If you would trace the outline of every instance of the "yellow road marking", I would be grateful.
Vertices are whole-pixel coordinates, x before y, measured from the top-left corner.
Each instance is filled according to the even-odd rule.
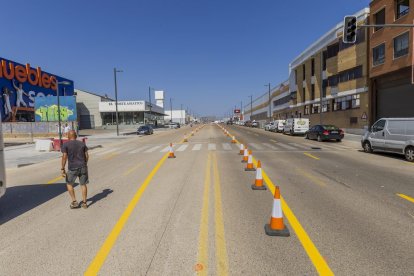
[[[158,171],[168,157],[168,153],[166,153],[153,169],[144,181],[128,205],[103,244],[95,257],[89,266],[84,275],[97,275],[105,261],[117,239],[123,229],[131,214],[140,200],[147,187],[151,181],[154,176]]]
[[[134,166],[128,170],[122,175],[127,176],[143,165],[143,163],[141,163],[137,164],[136,166]]]
[[[302,170],[298,169],[296,169],[297,172],[314,182],[316,184],[320,186],[325,187],[327,186],[325,182],[324,182],[318,178]]]
[[[403,194],[395,194],[398,196],[404,199],[406,199],[406,200],[411,202],[414,203],[414,198],[408,196]]]
[[[60,180],[62,180],[65,178],[63,176],[59,176],[47,182],[48,185],[51,184],[55,183]]]
[[[305,152],[304,155],[305,155],[316,160],[320,160],[321,159],[309,153]]]
[[[209,196],[210,190],[209,188],[211,180],[210,170],[211,162],[211,152],[209,152],[206,166],[205,175],[204,191],[203,198],[203,202],[201,214],[200,228],[199,239],[199,245],[198,254],[197,265],[202,265],[202,269],[196,273],[199,275],[208,275],[208,232],[209,210]]]
[[[220,178],[218,168],[216,153],[214,153],[213,158],[213,169],[214,179],[215,213],[215,224],[216,230],[215,234],[216,258],[216,275],[228,275],[228,257],[226,247],[225,235],[223,218],[222,205],[221,193],[220,186],[221,186],[220,182]]]
[[[118,153],[113,153],[106,155],[104,158],[104,160],[109,160],[113,158],[118,155],[120,154]]]
[[[281,195],[282,210],[302,245],[312,262],[314,266],[320,275],[334,275],[332,271],[328,265],[325,260],[321,255],[319,251],[310,238],[282,196]],[[268,187],[270,192],[274,195],[275,186],[262,167],[262,172],[263,178]],[[253,162],[257,167],[257,162],[253,157]]]

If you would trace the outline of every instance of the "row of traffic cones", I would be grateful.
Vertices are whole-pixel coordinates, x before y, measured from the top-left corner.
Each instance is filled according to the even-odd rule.
[[[280,190],[279,186],[275,186],[274,196],[272,210],[271,218],[269,224],[265,224],[264,228],[267,235],[272,236],[278,236],[289,237],[290,233],[288,229],[285,225],[283,219],[283,214],[281,205]],[[261,164],[260,160],[257,161],[257,166],[255,169],[253,162],[252,151],[247,149],[243,144],[240,144],[240,148],[239,155],[243,155],[241,163],[247,163],[246,166],[245,171],[256,171],[255,182],[251,186],[251,190],[265,190],[267,189],[263,182],[263,178]],[[230,137],[230,134],[226,129],[220,126],[224,132],[225,135]],[[233,135],[232,138],[232,143],[237,143],[237,141]]]

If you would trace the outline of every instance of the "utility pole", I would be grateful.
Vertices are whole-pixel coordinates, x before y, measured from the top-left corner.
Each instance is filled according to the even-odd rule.
[[[253,95],[250,95],[250,101],[251,99],[250,106],[250,121],[252,121],[252,99]]]
[[[266,85],[264,86],[268,86],[268,97],[269,113],[269,122],[270,122],[272,117],[271,110],[271,83],[269,83]]]
[[[184,124],[182,123],[183,113],[183,106],[181,103],[181,113],[180,124]]]
[[[322,121],[323,115],[322,116],[323,110],[323,60],[323,49],[320,53],[320,87],[320,125],[322,125]]]
[[[115,67],[114,69],[114,76],[115,92],[115,96],[116,112],[116,122],[117,136],[119,136],[119,127],[118,106],[118,102],[117,85],[117,74],[118,72],[122,72],[122,70],[117,70]]]
[[[152,110],[151,95],[151,87],[149,86],[148,94],[149,100],[149,107],[150,119],[152,118]],[[150,121],[152,120],[148,120]]]
[[[173,115],[172,108],[172,98],[170,98],[170,104],[171,116],[171,120],[170,121],[172,122]]]

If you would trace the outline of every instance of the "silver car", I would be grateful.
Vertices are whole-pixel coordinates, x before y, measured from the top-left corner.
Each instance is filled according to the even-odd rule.
[[[373,125],[362,137],[361,144],[365,152],[369,152],[378,151],[402,154],[405,155],[406,161],[414,162],[414,118],[382,118],[373,124]]]

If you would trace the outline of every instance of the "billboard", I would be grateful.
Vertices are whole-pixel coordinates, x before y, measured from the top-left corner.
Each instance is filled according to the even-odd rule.
[[[59,85],[59,95],[64,96],[74,96],[74,86],[73,81],[45,72],[40,67],[32,68],[29,63],[25,65],[5,59],[0,57],[0,117],[4,122],[11,121],[29,120],[34,117],[35,102],[35,98],[51,96],[57,96],[57,82],[67,81],[70,84],[65,86]],[[23,114],[32,115],[28,117],[18,116]]]
[[[234,114],[240,114],[240,109],[235,109],[234,112]]]
[[[35,122],[51,122],[58,121],[59,115],[58,100],[56,96],[49,96],[45,97],[35,97]],[[60,108],[60,113],[61,121],[77,121],[76,101],[75,97],[71,96],[59,96]]]

